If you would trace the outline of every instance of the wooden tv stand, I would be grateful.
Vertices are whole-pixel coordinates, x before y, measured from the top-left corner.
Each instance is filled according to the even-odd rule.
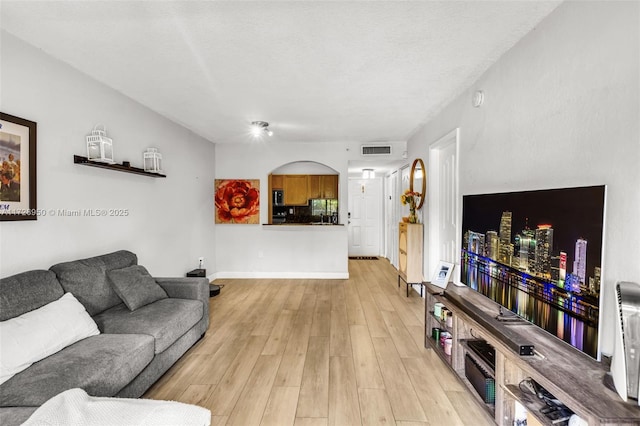
[[[552,425],[552,421],[538,411],[547,405],[534,394],[520,389],[519,383],[529,376],[538,383],[576,414],[590,425],[640,425],[640,408],[636,402],[624,402],[619,395],[602,384],[608,367],[539,328],[525,321],[504,322],[495,318],[499,312],[499,305],[471,289],[449,284],[445,292],[442,288],[427,284],[425,307],[425,347],[433,349],[457,375],[493,417],[498,425],[513,425],[516,400],[543,425]],[[495,348],[495,369],[487,372],[495,378],[495,405],[486,404],[478,394],[465,376],[465,353],[469,354],[486,371],[491,367],[467,348],[466,340],[483,339]],[[445,330],[452,334],[451,355],[446,355],[438,342],[431,337],[433,327]],[[449,326],[433,315],[435,302],[441,302],[452,314]],[[534,344],[535,348],[534,356],[520,356],[512,347],[513,342]]]

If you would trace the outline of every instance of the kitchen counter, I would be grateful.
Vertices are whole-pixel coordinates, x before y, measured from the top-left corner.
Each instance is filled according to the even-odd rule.
[[[265,226],[280,227],[294,226],[313,227],[342,227],[345,225],[344,224],[322,223],[288,223],[284,222],[286,223],[267,224],[267,223],[261,225]]]

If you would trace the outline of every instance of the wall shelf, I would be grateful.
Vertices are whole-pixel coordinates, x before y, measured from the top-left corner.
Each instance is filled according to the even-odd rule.
[[[158,173],[154,173],[148,172],[143,169],[129,166],[129,167],[118,164],[111,164],[94,161],[90,160],[86,157],[77,155],[74,155],[74,164],[79,164],[94,167],[113,170],[123,172],[135,174],[144,175],[149,177],[160,178],[166,178],[166,175]]]

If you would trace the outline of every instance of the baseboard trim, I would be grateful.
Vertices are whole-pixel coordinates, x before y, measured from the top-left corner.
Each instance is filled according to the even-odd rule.
[[[275,279],[279,278],[284,279],[338,279],[340,280],[349,279],[349,273],[333,272],[229,272],[221,271],[210,276],[210,280],[221,279]]]

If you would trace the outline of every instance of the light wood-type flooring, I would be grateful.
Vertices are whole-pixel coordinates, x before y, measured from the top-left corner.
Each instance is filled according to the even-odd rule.
[[[204,406],[212,411],[212,425],[275,425],[279,426],[354,425],[478,425],[493,424],[492,420],[432,350],[424,347],[424,301],[416,291],[406,297],[404,284],[398,288],[396,270],[384,259],[374,260],[349,260],[349,280],[325,280],[241,279],[216,281],[224,286],[220,295],[210,299],[211,325],[205,336],[188,352],[145,394],[145,398],[173,400]]]

